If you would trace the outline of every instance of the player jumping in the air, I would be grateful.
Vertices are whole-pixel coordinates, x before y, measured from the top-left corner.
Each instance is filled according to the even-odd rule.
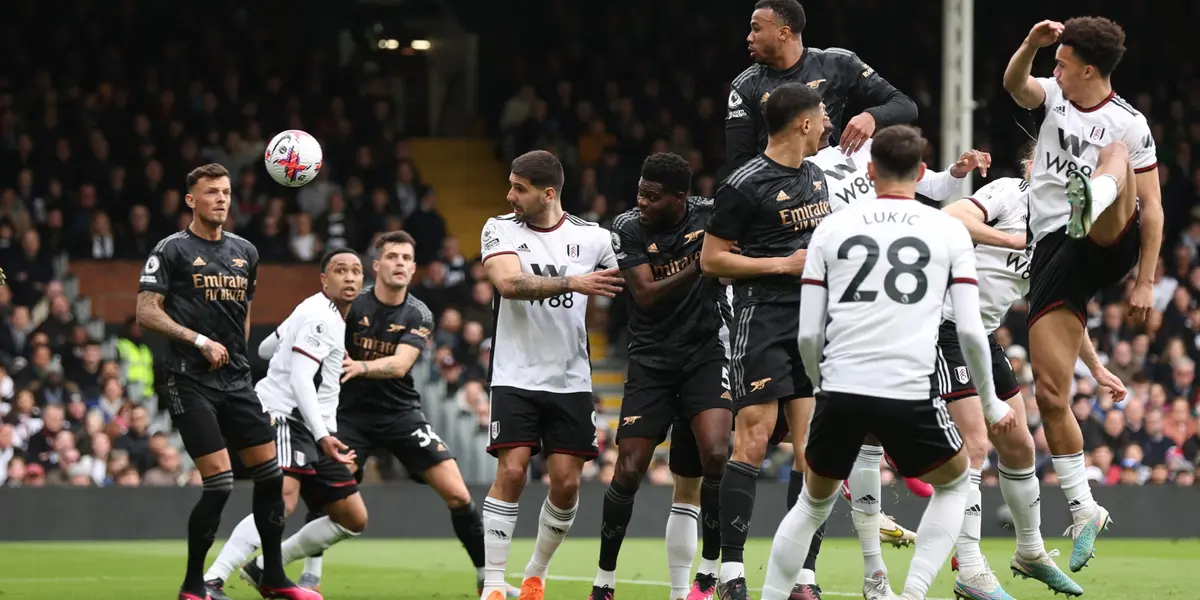
[[[1110,77],[1123,55],[1125,34],[1118,24],[1101,17],[1080,17],[1061,23],[1046,20],[1034,26],[1007,66],[1003,85],[1022,108],[1043,108],[1045,115],[1038,135],[1031,175],[1029,227],[1035,247],[1031,262],[1029,309],[1030,358],[1036,375],[1036,397],[1057,476],[1066,495],[1074,523],[1066,532],[1075,541],[1069,565],[1073,572],[1082,569],[1093,556],[1096,539],[1110,524],[1110,514],[1093,499],[1085,470],[1082,433],[1069,405],[1075,361],[1087,336],[1084,316],[1088,301],[1099,291],[1120,281],[1137,265],[1137,274],[1130,301],[1131,314],[1140,321],[1152,310],[1154,274],[1161,244],[1163,216],[1154,140],[1145,117],[1113,92]],[[1058,42],[1054,78],[1033,78],[1029,72],[1037,50]]]
[[[513,160],[507,199],[514,212],[488,220],[481,234],[482,255],[488,277],[499,292],[491,371],[491,416],[489,453],[498,458],[497,475],[484,504],[486,567],[481,600],[503,600],[507,562],[518,513],[518,501],[526,483],[528,465],[534,453],[545,452],[550,490],[542,505],[535,549],[526,567],[520,593],[521,600],[543,600],[549,563],[575,520],[582,467],[599,454],[587,337],[586,315],[589,295],[615,296],[622,284],[609,233],[595,224],[564,213],[560,197],[564,176],[560,161],[547,151],[532,151]]]
[[[282,543],[284,565],[362,533],[367,524],[367,511],[350,468],[356,458],[336,436],[345,329],[345,315],[362,288],[363,272],[360,257],[350,249],[329,251],[321,260],[321,291],[301,302],[281,325],[259,345],[259,356],[269,361],[267,374],[256,386],[257,395],[275,423],[279,458],[286,476],[283,493],[286,514],[290,516],[302,496],[308,506],[323,508],[328,515],[309,523]],[[233,570],[241,567],[241,577],[257,589],[262,578],[262,561],[243,565],[261,544],[251,517],[244,518],[237,526],[204,577],[212,600],[229,600],[222,587]]]
[[[196,168],[188,174],[186,202],[195,214],[188,228],[163,239],[154,247],[140,275],[136,314],[139,326],[160,333],[171,341],[167,361],[166,401],[173,422],[203,479],[202,493],[188,520],[187,572],[178,596],[180,600],[204,600],[208,598],[203,575],[206,555],[215,538],[222,511],[233,488],[233,473],[227,446],[238,451],[254,484],[253,515],[262,543],[264,566],[260,592],[266,598],[319,599],[321,595],[302,589],[288,579],[282,565],[281,540],[284,527],[283,474],[276,456],[276,432],[254,391],[246,349],[259,255],[254,246],[243,238],[222,230],[231,202],[231,187],[228,170],[217,163]]]
[[[1016,423],[1008,406],[994,398],[985,335],[979,314],[979,298],[971,240],[964,226],[947,215],[914,201],[916,183],[921,177],[925,141],[914,127],[894,126],[881,130],[874,140],[869,171],[877,187],[877,199],[854,204],[828,217],[812,238],[803,276],[799,339],[800,352],[812,383],[820,388],[806,452],[809,466],[802,496],[780,524],[773,543],[761,599],[786,600],[814,533],[829,518],[841,481],[849,475],[865,435],[873,435],[890,454],[902,475],[926,479],[935,489],[921,522],[903,597],[908,600],[922,600],[950,552],[962,523],[967,497],[967,461],[961,449],[961,438],[937,392],[935,377],[937,331],[948,287],[953,297],[959,337],[970,365],[987,379],[980,386],[988,421],[1004,431]],[[864,580],[865,598],[893,598],[885,576]]]
[[[947,305],[939,335],[938,377],[942,396],[962,434],[970,462],[969,500],[964,525],[957,542],[955,595],[970,600],[1001,600],[1010,598],[992,572],[979,547],[983,506],[979,484],[990,441],[999,455],[1000,486],[1007,505],[1011,509],[1016,532],[1017,551],[1009,565],[1014,573],[1040,580],[1056,592],[1079,596],[1084,591],[1060,570],[1045,549],[1040,530],[1040,488],[1034,468],[1034,442],[1026,422],[1024,402],[1015,373],[993,334],[1012,305],[1028,293],[1031,247],[1027,246],[1028,182],[1022,178],[998,178],[973,194],[943,209],[963,222],[974,241],[983,321],[988,334],[995,389],[1000,400],[1008,402],[1019,424],[1003,435],[990,435],[978,409],[979,399],[957,338],[953,309]],[[1124,385],[1100,363],[1089,338],[1085,335],[1080,355],[1098,381],[1112,389],[1117,402],[1125,395]]]
[[[692,175],[688,162],[677,154],[659,153],[645,159],[638,185],[637,207],[618,216],[613,223],[612,244],[632,297],[630,323],[629,368],[616,438],[619,451],[614,476],[604,500],[599,567],[590,600],[612,600],[616,562],[633,510],[634,496],[645,476],[656,447],[671,431],[670,466],[675,482],[674,498],[666,528],[671,600],[711,598],[715,590],[720,544],[719,512],[720,484],[728,454],[733,405],[723,377],[727,362],[719,334],[724,322],[718,304],[724,300],[724,285],[700,272],[699,258],[706,224],[712,209],[711,199],[688,196]],[[697,520],[703,525],[703,559],[689,593],[689,580],[697,543]]]
[[[823,130],[824,110],[819,93],[806,85],[789,83],[776,88],[766,104],[765,117],[771,133],[766,151],[732,173],[718,189],[703,243],[701,267],[707,276],[734,279],[733,324],[731,328],[730,383],[737,413],[732,456],[722,480],[720,493],[722,559],[719,596],[724,600],[747,599],[743,554],[753,511],[759,469],[770,442],[783,440],[790,428],[797,456],[801,457],[812,406],[813,389],[795,347],[800,288],[798,274],[802,273],[808,241],[819,223],[831,212],[823,175],[816,165],[803,159],[816,153]]]

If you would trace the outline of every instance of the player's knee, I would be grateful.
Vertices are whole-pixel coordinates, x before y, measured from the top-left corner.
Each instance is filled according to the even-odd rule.
[[[1066,394],[1068,390],[1063,388],[1059,383],[1048,377],[1038,377],[1035,383],[1035,399],[1040,411],[1044,414],[1048,411],[1057,411],[1066,410]]]
[[[558,473],[550,472],[550,494],[556,506],[569,506],[577,497],[580,484],[580,473]]]
[[[629,489],[637,489],[644,478],[648,465],[643,464],[646,462],[643,457],[631,453],[619,456],[616,462],[613,480],[624,488]]]
[[[729,454],[727,447],[723,448],[714,447],[700,450],[700,459],[703,475],[707,477],[719,477],[723,475]]]
[[[527,465],[506,455],[505,460],[498,461],[496,477],[497,481],[510,485],[518,484],[523,482],[526,476],[526,466]]]
[[[473,500],[464,484],[458,489],[449,490],[444,497],[447,507],[451,509],[461,508],[470,504]]]
[[[356,510],[346,511],[346,513],[339,516],[337,523],[348,531],[356,534],[360,534],[366,529],[368,521],[368,514],[364,507],[360,510]]]
[[[1026,427],[1018,427],[997,438],[995,444],[1001,463],[1015,468],[1028,466],[1033,464],[1035,459],[1034,439]]]
[[[960,430],[962,436],[967,457],[973,465],[980,464],[986,460],[987,455],[990,445],[986,431],[980,430],[969,429],[967,430]]]
[[[764,459],[767,447],[773,428],[768,428],[764,425],[755,423],[745,428],[736,430],[734,437],[734,460],[748,464],[760,465]]]

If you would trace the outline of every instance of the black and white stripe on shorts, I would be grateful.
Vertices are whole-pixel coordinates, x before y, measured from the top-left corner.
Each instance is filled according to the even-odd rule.
[[[729,366],[729,382],[736,398],[748,394],[745,383],[745,369],[744,360],[748,349],[750,333],[750,323],[752,322],[755,305],[745,307],[734,316],[736,325],[731,328],[732,336]]]

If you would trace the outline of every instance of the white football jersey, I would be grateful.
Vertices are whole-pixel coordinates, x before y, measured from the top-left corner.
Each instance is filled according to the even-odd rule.
[[[568,293],[541,300],[513,300],[496,296],[498,305],[493,341],[491,386],[509,386],[524,390],[558,393],[592,392],[591,373],[586,316],[588,297],[582,294]],[[481,234],[482,261],[501,254],[511,254],[519,258],[522,272],[549,277],[575,276],[617,267],[610,232],[595,224],[566,214],[556,227],[543,230],[516,220],[512,214],[489,218]]]
[[[876,197],[874,181],[869,178],[867,166],[871,159],[872,139],[868,139],[852,156],[846,156],[838,147],[828,146],[806,160],[815,163],[825,175],[831,211],[841,210],[853,202],[871,200]],[[957,189],[963,180],[954,178],[947,172],[932,172],[927,169],[922,178],[917,184],[916,192],[935,200],[945,200]]]
[[[889,197],[855,203],[825,219],[811,240],[802,278],[805,284],[826,285],[828,292],[824,353],[820,366],[822,390],[897,399],[929,400],[938,388],[934,385],[937,340],[946,291],[951,282],[976,283],[975,261],[969,233],[959,220],[917,201]]]
[[[327,430],[332,433],[337,431],[336,417],[341,386],[342,362],[345,355],[345,321],[334,303],[322,293],[318,293],[301,302],[275,332],[280,339],[278,348],[270,360],[266,376],[257,383],[256,391],[266,411],[277,416],[296,416],[299,406],[291,387],[291,366],[294,361],[315,361],[320,365],[317,378],[317,398],[322,419]]]
[[[1153,170],[1157,164],[1155,142],[1145,117],[1115,93],[1095,107],[1083,109],[1063,97],[1062,91],[1054,78],[1036,78],[1045,92],[1045,115],[1039,131],[1033,162],[1031,182],[1030,228],[1035,241],[1065,226],[1069,219],[1070,209],[1066,196],[1067,173],[1078,170],[1089,177],[1097,166],[1100,150],[1115,141],[1124,141],[1129,148],[1131,164],[1137,173]]]
[[[974,251],[978,279],[981,315],[985,330],[990,333],[998,328],[1010,307],[1028,292],[1030,275],[1031,247],[1021,251],[981,244],[976,246]],[[1024,179],[1008,177],[992,181],[967,198],[973,202],[983,211],[985,222],[996,229],[1008,234],[1025,234],[1027,225],[1028,213],[1028,184]],[[947,295],[943,318],[952,321],[954,316],[950,295]]]

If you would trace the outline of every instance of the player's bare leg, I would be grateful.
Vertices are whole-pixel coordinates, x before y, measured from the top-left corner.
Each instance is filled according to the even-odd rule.
[[[1097,168],[1088,176],[1081,172],[1075,171],[1068,173],[1067,196],[1071,209],[1067,232],[1070,237],[1078,239],[1090,236],[1093,240],[1102,245],[1110,245],[1124,232],[1136,208],[1136,199],[1133,194],[1122,194],[1125,188],[1133,188],[1133,177],[1129,159],[1129,151],[1124,142],[1117,141],[1100,150]]]
[[[789,478],[788,494],[786,499],[788,511],[795,505],[803,489],[805,473],[808,470],[804,450],[815,403],[815,398],[798,398],[787,404],[786,412],[793,448],[793,465]],[[813,536],[802,568],[790,596],[791,600],[818,600],[821,596],[821,590],[817,584],[815,568],[824,534],[824,523]]]
[[[526,483],[528,466],[531,456],[531,447],[501,448],[497,453],[497,470],[495,479],[484,502],[482,513],[485,532],[485,578],[481,600],[505,600],[508,585],[505,578],[509,552],[518,516],[518,502]]]
[[[484,530],[481,516],[475,505],[455,460],[445,460],[423,471],[421,478],[443,499],[450,511],[452,525],[457,537],[467,552],[476,570],[477,593],[482,594],[484,577]],[[519,591],[514,587],[509,585],[508,593],[509,597],[515,597]]]
[[[675,505],[682,506],[699,506],[703,540],[701,561],[687,596],[687,600],[707,600],[714,597],[718,579],[721,538],[720,489],[728,458],[733,416],[731,411],[722,408],[703,411],[692,419],[691,426],[699,454],[702,475],[696,487],[695,497],[685,497],[679,492],[692,489],[677,483]],[[689,570],[692,561],[690,556],[687,562]]]
[[[748,591],[745,580],[744,550],[753,512],[759,469],[764,459],[769,440],[776,427],[779,416],[778,400],[740,408],[735,418],[733,453],[722,479],[720,491],[721,549],[720,589],[718,595],[723,600],[748,600]]]
[[[1095,539],[1110,523],[1109,513],[1093,499],[1085,471],[1082,432],[1069,406],[1069,397],[1076,358],[1086,330],[1078,315],[1063,306],[1051,310],[1033,322],[1030,328],[1030,357],[1036,373],[1035,390],[1046,438],[1060,484],[1066,496],[1074,523],[1066,533],[1075,540],[1069,566],[1072,572],[1079,572],[1094,555]]]
[[[548,495],[542,506],[534,551],[525,569],[520,595],[521,600],[543,600],[545,584],[551,560],[572,526],[578,507],[578,494],[582,471],[585,461],[583,457],[570,454],[556,453],[549,455],[546,462],[550,482]]]
[[[601,535],[597,575],[589,599],[594,600],[611,600],[615,589],[615,572],[618,556],[626,534],[626,529],[632,517],[634,497],[650,465],[658,440],[649,438],[637,437],[623,437],[618,443],[618,457],[616,461],[613,478],[603,500]],[[696,527],[692,522],[692,533],[694,539]]]

